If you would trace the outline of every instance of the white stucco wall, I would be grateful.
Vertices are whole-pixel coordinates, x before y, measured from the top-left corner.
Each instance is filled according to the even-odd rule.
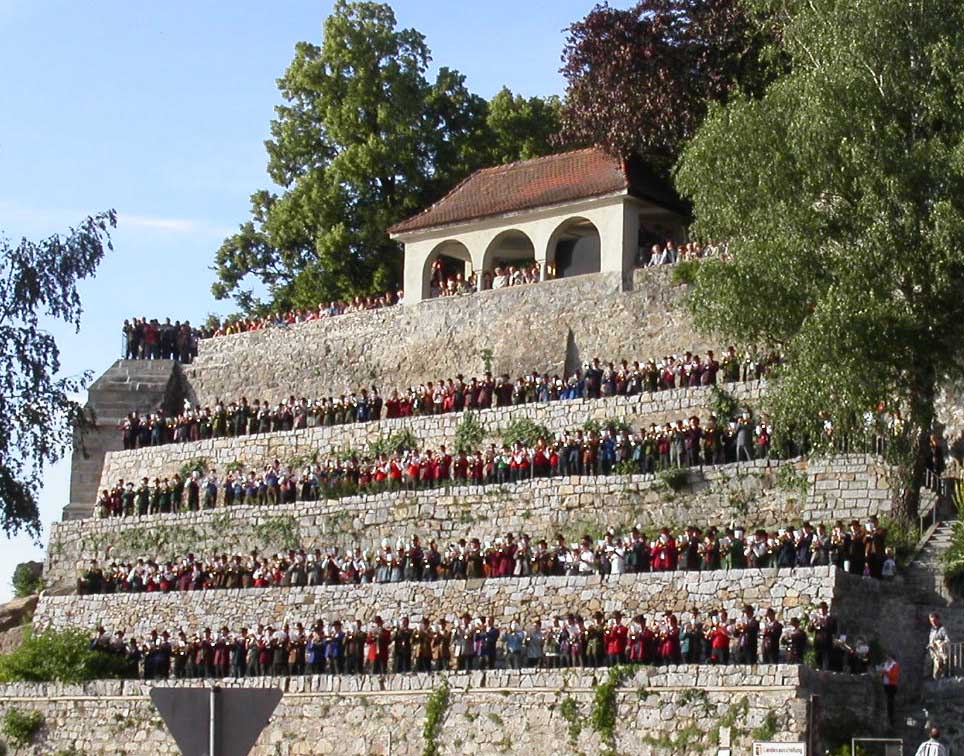
[[[405,245],[404,289],[406,304],[414,304],[429,297],[430,269],[438,250],[447,242],[456,241],[464,245],[471,257],[471,271],[491,270],[493,253],[498,246],[498,239],[504,232],[512,230],[524,233],[532,241],[536,261],[544,267],[553,260],[556,245],[570,220],[583,219],[593,223],[600,236],[600,272],[621,272],[628,287],[638,246],[638,235],[641,213],[665,215],[667,222],[674,223],[672,214],[622,193],[614,195],[523,212],[487,218],[472,222],[401,234],[395,237]]]

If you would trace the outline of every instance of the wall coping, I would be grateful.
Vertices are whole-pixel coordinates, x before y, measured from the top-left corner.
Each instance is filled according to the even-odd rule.
[[[213,681],[200,679],[143,681],[139,680],[98,680],[81,684],[49,683],[9,683],[0,685],[0,701],[69,699],[147,699],[152,688],[209,688],[217,685],[223,688],[280,688],[286,696],[337,694],[392,694],[401,693],[430,694],[444,679],[456,693],[563,691],[589,692],[608,677],[608,667],[592,671],[569,670],[508,670],[395,674],[382,676],[368,675],[325,675],[282,677],[226,678]],[[804,685],[804,670],[801,665],[733,665],[721,666],[680,664],[661,667],[640,667],[619,686],[620,693],[633,694],[642,687],[674,692],[696,688],[707,690],[734,691],[746,688],[792,690]]]
[[[304,586],[274,586],[266,588],[244,588],[185,591],[73,595],[41,595],[34,617],[43,617],[48,607],[56,608],[86,601],[97,602],[109,599],[112,604],[150,603],[164,601],[175,603],[197,603],[215,596],[225,602],[269,596],[288,606],[324,607],[323,598],[358,592],[361,587],[370,597],[368,603],[375,604],[377,593],[394,591],[398,588],[412,590],[415,586],[442,587],[462,585],[466,592],[485,593],[486,586],[491,583],[500,591],[511,593],[515,590],[531,587],[586,589],[605,586],[631,586],[645,580],[668,583],[679,582],[691,585],[734,572],[742,579],[774,579],[799,577],[816,578],[832,578],[835,584],[848,577],[860,580],[860,576],[849,576],[833,565],[812,567],[723,569],[710,571],[678,570],[610,575],[573,575],[559,576],[539,575],[535,576],[410,582]]]

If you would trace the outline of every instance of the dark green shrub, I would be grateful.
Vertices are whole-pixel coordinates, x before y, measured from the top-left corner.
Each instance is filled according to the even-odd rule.
[[[0,656],[0,682],[43,682],[56,681],[68,683],[77,683],[89,680],[125,677],[127,670],[127,660],[112,654],[91,650],[88,634],[79,629],[57,630],[49,629],[40,634],[28,633],[18,649],[9,654]]]
[[[0,728],[5,736],[14,746],[23,747],[32,743],[45,721],[43,714],[35,710],[24,712],[15,708],[7,711],[4,716]]]

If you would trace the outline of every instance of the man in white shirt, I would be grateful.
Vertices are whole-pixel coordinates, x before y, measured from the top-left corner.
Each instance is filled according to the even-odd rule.
[[[947,747],[939,742],[940,732],[938,728],[935,727],[930,730],[930,736],[929,740],[921,744],[918,749],[915,756],[948,756],[948,751]]]

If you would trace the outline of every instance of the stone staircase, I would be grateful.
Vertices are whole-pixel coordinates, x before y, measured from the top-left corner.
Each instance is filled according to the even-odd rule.
[[[71,471],[70,502],[63,512],[64,519],[73,519],[90,516],[96,497],[105,453],[122,449],[122,438],[117,426],[129,412],[150,413],[163,406],[167,412],[179,408],[184,398],[184,384],[179,367],[172,360],[117,360],[88,390],[88,401],[86,407],[94,416],[96,425],[83,438],[83,449],[76,449],[73,454]]]
[[[950,544],[955,520],[947,520],[938,523],[932,531],[923,546],[909,564],[905,575],[909,591],[909,598],[917,604],[938,607],[944,607],[952,604],[954,599],[944,584],[942,558]]]

